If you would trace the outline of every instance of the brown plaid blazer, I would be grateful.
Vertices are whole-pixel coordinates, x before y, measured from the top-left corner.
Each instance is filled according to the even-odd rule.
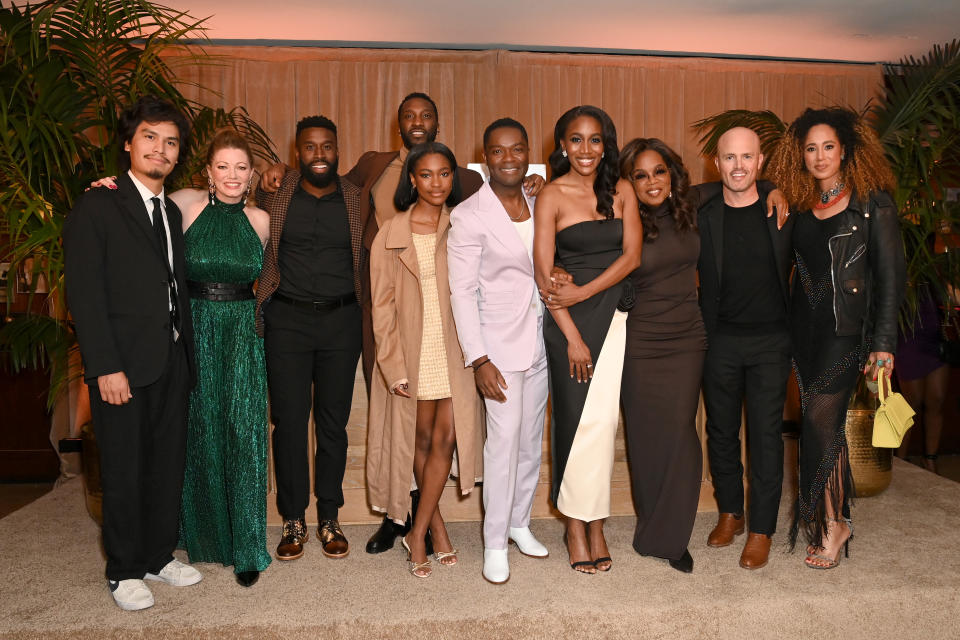
[[[301,175],[298,169],[287,169],[278,191],[270,194],[257,187],[257,200],[260,207],[267,211],[270,217],[270,236],[264,254],[264,260],[256,294],[256,330],[262,337],[264,333],[263,305],[279,287],[280,277],[277,258],[280,238],[282,234],[290,201],[301,179]],[[363,229],[361,218],[360,189],[345,178],[339,177],[339,186],[344,198],[350,231],[353,263],[355,293],[359,305],[364,299],[361,274],[367,266],[368,252],[362,247]]]

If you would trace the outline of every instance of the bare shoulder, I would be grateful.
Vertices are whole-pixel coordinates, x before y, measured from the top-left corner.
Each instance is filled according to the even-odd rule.
[[[270,229],[270,216],[266,211],[258,207],[252,206],[245,206],[244,211],[251,225],[258,235],[264,244],[269,237]]]
[[[545,209],[552,206],[556,206],[557,199],[562,197],[563,193],[563,185],[555,181],[546,184],[537,196],[535,203],[535,209]]]
[[[192,208],[199,204],[201,209],[205,206],[208,196],[208,192],[204,190],[187,188],[179,190],[170,194],[169,197],[185,215],[187,210]]]
[[[622,198],[626,198],[629,196],[636,196],[631,182],[621,177],[617,182],[615,188],[616,195]]]

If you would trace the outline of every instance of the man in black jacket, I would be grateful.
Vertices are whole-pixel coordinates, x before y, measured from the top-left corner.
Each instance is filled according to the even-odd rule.
[[[65,221],[64,234],[66,292],[83,360],[100,457],[103,494],[103,545],[107,556],[106,577],[115,602],[124,610],[144,609],[155,604],[144,578],[183,587],[201,581],[200,572],[174,559],[184,470],[188,396],[195,379],[193,335],[187,292],[181,215],[175,204],[164,196],[164,181],[174,169],[189,130],[187,120],[170,104],[148,95],[126,110],[120,117],[121,168],[127,170],[116,179],[117,189],[92,189],[81,196]]]
[[[746,400],[750,464],[750,533],[739,562],[743,568],[756,569],[766,565],[780,501],[783,471],[782,414],[789,371],[791,345],[788,330],[788,276],[791,262],[789,221],[782,231],[777,226],[777,216],[766,217],[766,193],[758,190],[757,179],[763,159],[757,134],[738,126],[726,132],[719,140],[716,162],[723,184],[722,193],[702,203],[697,214],[702,243],[699,264],[702,313],[708,336],[703,385],[707,418],[708,454],[720,514],[717,525],[709,535],[707,544],[714,547],[728,546],[744,529],[744,491],[740,436],[741,408]]]

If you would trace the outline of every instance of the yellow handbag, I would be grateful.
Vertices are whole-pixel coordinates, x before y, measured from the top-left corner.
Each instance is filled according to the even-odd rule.
[[[890,381],[881,370],[878,381],[880,405],[875,412],[872,445],[879,448],[896,448],[900,446],[907,430],[913,425],[915,412],[900,393],[887,392],[886,387],[890,386]]]

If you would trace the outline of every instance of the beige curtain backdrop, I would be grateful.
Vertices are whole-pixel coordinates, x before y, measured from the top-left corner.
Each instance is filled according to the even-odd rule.
[[[695,183],[714,177],[712,161],[700,157],[697,139],[689,126],[697,120],[727,109],[770,109],[788,121],[807,107],[839,104],[861,109],[877,94],[883,76],[879,65],[873,65],[580,54],[560,54],[489,51],[393,50],[209,46],[204,49],[217,57],[219,64],[199,66],[185,57],[168,57],[181,80],[213,90],[200,92],[195,86],[185,86],[187,96],[214,107],[245,106],[276,143],[280,157],[292,164],[295,123],[302,117],[319,113],[330,117],[339,127],[340,171],[345,174],[364,151],[399,149],[396,110],[402,97],[413,91],[427,92],[438,104],[440,127],[438,139],[452,147],[461,164],[480,160],[482,131],[489,122],[506,115],[517,119],[529,129],[532,162],[544,163],[553,147],[552,131],[556,120],[566,109],[579,104],[594,104],[606,110],[615,122],[621,144],[636,136],[660,137],[681,154]],[[350,443],[344,489],[346,504],[340,515],[344,522],[373,521],[377,517],[367,510],[364,479],[366,400],[362,379],[358,374],[348,432]],[[632,514],[622,431],[618,435],[612,499],[613,514]],[[480,518],[480,490],[467,499],[458,499],[452,483],[444,497],[445,516],[450,519]],[[548,515],[549,435],[545,436],[541,484],[534,510],[535,515]],[[701,509],[715,509],[704,449],[704,472]],[[279,523],[272,492],[269,501],[271,523]],[[696,425],[703,439],[704,419],[701,405]]]
[[[690,123],[729,108],[770,109],[785,119],[795,118],[805,107],[839,104],[861,109],[877,92],[883,79],[880,65],[869,65],[582,54],[561,54],[489,51],[392,50],[209,46],[204,49],[220,57],[221,66],[177,65],[179,77],[219,92],[221,96],[190,90],[186,94],[212,106],[245,106],[277,144],[280,157],[292,161],[294,128],[298,118],[319,113],[330,117],[339,127],[341,170],[345,173],[365,151],[399,148],[396,113],[401,98],[414,90],[428,93],[438,104],[440,128],[438,139],[451,147],[462,164],[480,160],[482,132],[487,124],[503,115],[516,118],[529,129],[532,162],[544,162],[553,147],[553,126],[566,109],[579,104],[594,104],[606,110],[615,122],[621,145],[635,136],[660,137],[682,155],[695,183],[704,177],[705,163],[698,157],[699,147]]]

